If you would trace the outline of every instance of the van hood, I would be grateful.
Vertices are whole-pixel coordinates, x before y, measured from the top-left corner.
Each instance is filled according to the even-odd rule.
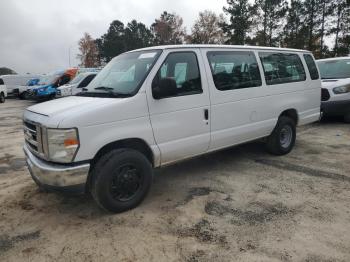
[[[66,97],[42,103],[29,107],[24,113],[24,119],[38,123],[50,128],[73,128],[71,127],[81,128],[100,125],[103,124],[110,124],[118,121],[122,121],[132,119],[139,119],[143,117],[148,117],[148,109],[145,92],[140,92],[133,97],[123,98],[110,98],[92,97],[74,96]]]
[[[346,78],[342,79],[323,79],[322,82],[322,87],[325,88],[329,89],[337,87],[346,85],[350,85],[350,78]]]
[[[35,113],[47,116],[51,116],[56,115],[63,112],[68,112],[78,108],[82,110],[87,107],[93,107],[101,105],[107,102],[115,99],[102,98],[90,97],[86,97],[70,96],[72,97],[63,98],[42,103],[37,104],[28,108],[27,110]]]
[[[57,89],[64,90],[71,88],[75,88],[73,87],[77,86],[77,84],[67,84],[63,85],[57,88]]]

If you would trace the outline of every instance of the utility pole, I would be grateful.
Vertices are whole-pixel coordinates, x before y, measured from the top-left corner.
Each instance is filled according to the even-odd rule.
[[[69,62],[69,67],[71,67],[71,57],[70,52],[71,54],[71,47],[73,46],[69,46],[68,54]]]

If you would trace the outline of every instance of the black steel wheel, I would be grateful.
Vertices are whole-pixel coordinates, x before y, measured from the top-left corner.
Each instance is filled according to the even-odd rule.
[[[91,186],[90,190],[95,200],[99,206],[108,211],[116,213],[122,212],[133,208],[139,205],[147,195],[151,185],[153,177],[153,171],[152,166],[148,159],[141,152],[131,149],[116,149],[106,154],[99,159],[92,169],[91,174]]]

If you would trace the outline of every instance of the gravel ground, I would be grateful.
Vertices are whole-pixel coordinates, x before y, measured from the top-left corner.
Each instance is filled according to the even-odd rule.
[[[27,171],[22,150],[23,138],[21,117],[24,110],[31,102],[8,99],[5,104],[0,104],[0,261],[270,261],[350,261],[350,125],[336,120],[330,120],[299,128],[296,147],[289,155],[281,157],[272,156],[266,153],[261,142],[247,144],[179,163],[156,171],[154,184],[148,197],[137,209],[121,214],[110,214],[100,210],[89,196],[69,196],[61,194],[40,192]]]

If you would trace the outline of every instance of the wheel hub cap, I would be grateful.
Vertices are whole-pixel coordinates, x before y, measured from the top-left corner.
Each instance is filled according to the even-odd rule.
[[[285,126],[281,129],[280,136],[280,143],[283,148],[288,148],[290,145],[292,141],[293,131],[292,133],[292,128],[289,126]]]
[[[141,187],[142,181],[141,176],[139,170],[135,166],[131,164],[127,164],[120,167],[118,169],[112,180],[111,191],[113,198],[119,201],[129,201],[137,194]]]

